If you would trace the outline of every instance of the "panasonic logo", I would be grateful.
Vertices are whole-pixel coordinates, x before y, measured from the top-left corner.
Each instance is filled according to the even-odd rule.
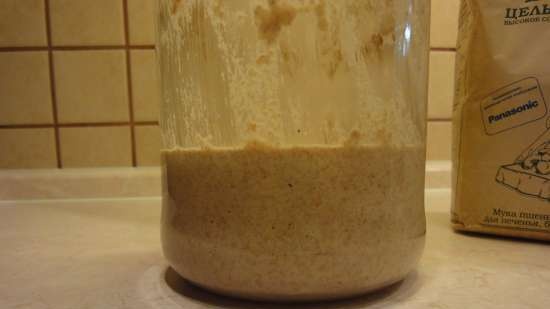
[[[538,101],[534,101],[530,100],[529,102],[511,109],[499,114],[493,115],[488,116],[488,122],[491,124],[513,116],[538,107],[539,103]]]

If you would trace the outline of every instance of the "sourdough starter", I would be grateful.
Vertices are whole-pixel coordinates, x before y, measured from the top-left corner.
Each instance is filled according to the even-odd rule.
[[[424,147],[368,146],[315,146],[299,148],[274,148],[257,143],[252,143],[243,148],[227,148],[180,149],[163,151],[163,166],[164,196],[162,233],[165,255],[173,267],[187,279],[203,287],[226,294],[256,299],[289,300],[329,299],[353,295],[376,289],[398,281],[414,268],[423,250],[425,227],[423,203]]]
[[[425,224],[423,201],[424,181],[425,108],[426,95],[429,3],[420,0],[402,1],[356,0],[238,0],[160,0],[159,52],[163,100],[161,123],[163,134],[164,197],[162,230],[165,255],[173,268],[185,278],[208,289],[241,297],[282,301],[332,299],[366,292],[400,280],[415,266],[423,247]]]

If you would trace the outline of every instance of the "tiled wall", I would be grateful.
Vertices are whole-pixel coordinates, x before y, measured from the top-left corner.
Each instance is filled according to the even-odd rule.
[[[429,95],[429,109],[428,114],[429,118],[428,129],[428,159],[433,160],[449,160],[451,156],[451,129],[452,105],[454,89],[454,77],[455,51],[457,35],[460,0],[432,0],[431,35],[430,72]]]
[[[158,124],[158,91],[155,68],[153,7],[156,0],[0,0],[0,168],[44,168],[67,167],[134,166],[157,165],[160,142]],[[437,160],[450,158],[450,124],[458,0],[433,0],[431,70],[429,113],[429,158]]]
[[[157,165],[160,145],[158,123],[158,94],[155,73],[153,0],[0,0],[0,168],[37,168]]]

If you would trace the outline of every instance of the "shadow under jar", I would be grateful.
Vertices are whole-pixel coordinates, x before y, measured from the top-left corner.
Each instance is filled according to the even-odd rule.
[[[414,269],[422,253],[425,236],[424,187],[429,15],[430,2],[425,0],[230,0],[160,0],[158,50],[162,84],[161,124],[164,147],[162,151],[163,182],[162,237],[164,253],[171,266],[183,277],[204,288],[223,294],[252,299],[280,301],[304,301],[343,298],[375,290],[399,281]]]

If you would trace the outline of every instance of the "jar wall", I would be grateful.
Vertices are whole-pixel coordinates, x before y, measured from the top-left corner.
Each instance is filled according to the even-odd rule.
[[[216,292],[246,298],[281,301],[306,301],[342,298],[375,290],[401,280],[414,269],[422,253],[425,237],[424,190],[426,94],[427,90],[429,1],[423,0],[230,0],[160,0],[159,49],[163,97],[161,121],[165,147],[162,152],[163,172],[163,202],[161,228],[164,255],[172,267],[189,281]]]
[[[429,0],[371,0],[313,1],[293,0],[282,1],[252,0],[190,0],[186,1],[160,0],[158,48],[162,83],[161,125],[166,149],[205,147],[240,147],[252,142],[261,142],[276,146],[337,145],[344,143],[400,145],[424,145],[427,90]]]

